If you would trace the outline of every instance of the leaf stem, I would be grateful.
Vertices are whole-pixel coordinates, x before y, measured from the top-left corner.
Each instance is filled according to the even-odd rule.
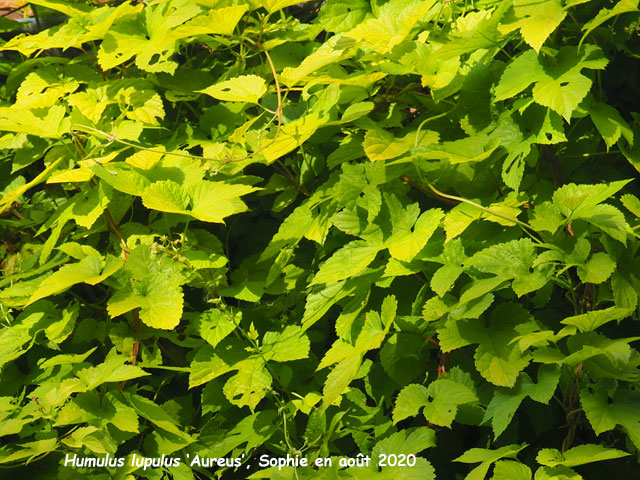
[[[105,208],[104,214],[107,225],[118,238],[120,242],[121,247],[127,255],[130,251],[119,229],[108,208]]]

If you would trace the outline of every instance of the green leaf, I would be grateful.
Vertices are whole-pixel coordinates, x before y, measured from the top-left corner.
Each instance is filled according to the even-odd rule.
[[[317,368],[319,370],[337,362],[337,366],[329,373],[325,382],[323,392],[323,411],[339,399],[358,372],[365,354],[370,350],[379,348],[393,323],[397,306],[397,302],[394,296],[387,296],[383,302],[381,308],[381,316],[376,312],[369,312],[354,345],[338,339],[324,357]]]
[[[264,79],[255,75],[243,75],[229,80],[218,83],[199,91],[219,100],[226,101],[239,102],[258,103],[259,99],[263,97],[267,90],[266,83]]]
[[[284,362],[307,358],[309,354],[310,343],[308,337],[302,333],[303,331],[300,327],[291,325],[284,328],[283,332],[266,332],[262,341],[262,357],[268,361]]]
[[[378,442],[374,448],[372,454],[374,458],[378,458],[380,454],[416,454],[428,448],[436,447],[436,436],[434,430],[426,427],[414,427],[401,430],[392,434],[388,437]]]
[[[109,300],[107,306],[107,311],[112,318],[133,310],[139,308],[140,319],[146,324],[154,328],[171,329],[175,327],[181,319],[183,307],[183,293],[180,286],[183,280],[175,264],[163,257],[155,256],[149,245],[141,245],[130,253],[124,269],[131,275],[124,287],[118,290]]]
[[[237,24],[248,9],[248,5],[236,5],[219,8],[214,8],[209,10],[206,15],[200,15],[190,20],[183,25],[177,27],[172,34],[173,38],[191,37],[197,35],[232,35]]]
[[[481,448],[472,448],[468,450],[460,456],[453,460],[454,462],[469,463],[474,463],[485,462],[492,463],[504,458],[513,458],[528,445],[526,444],[519,445],[515,444],[504,446],[494,450]]]
[[[572,467],[578,466],[595,462],[625,457],[631,454],[616,449],[594,444],[584,444],[572,448],[562,453],[555,449],[542,449],[537,455],[536,460],[539,464],[551,467],[559,466]]]
[[[299,2],[295,0],[256,0],[259,5],[264,8],[270,13],[272,13],[290,6],[294,5],[298,3],[303,3],[310,0],[303,0],[303,2]],[[251,0],[253,4],[254,0]]]
[[[535,102],[551,109],[564,117],[567,122],[570,120],[572,113],[586,96],[592,84],[591,80],[580,72],[583,68],[596,69],[603,69],[608,62],[598,47],[592,45],[588,45],[578,52],[576,47],[562,47],[555,58],[551,66],[544,62],[532,51],[524,52],[514,59],[505,70],[495,91],[496,100],[501,100],[512,97],[527,89],[531,84],[535,84],[532,92]],[[540,40],[544,41],[545,30],[537,30],[542,36],[532,36],[531,41],[537,45],[541,45]],[[555,0],[549,0],[549,3],[555,3]]]
[[[189,196],[178,183],[168,180],[153,183],[146,188],[142,194],[142,201],[144,206],[151,209],[173,213],[187,213],[189,201]]]
[[[145,71],[154,73],[161,72],[173,74],[179,64],[171,59],[178,46],[177,41],[182,35],[178,27],[199,14],[202,10],[195,4],[186,0],[171,0],[153,5],[145,9],[144,14],[137,17],[136,21],[118,22],[106,31],[97,56],[98,63],[103,70],[111,69],[133,58],[137,67]]]
[[[58,442],[57,438],[53,437],[19,444],[22,448],[16,449],[11,453],[0,457],[0,464],[10,464],[17,461],[25,459],[32,459],[51,452],[55,450]]]
[[[45,138],[60,138],[65,134],[69,133],[71,125],[64,106],[60,105],[53,105],[52,107],[32,110],[9,107],[0,107],[0,131],[18,132]]]
[[[366,268],[374,259],[382,247],[362,240],[355,240],[345,245],[334,253],[330,258],[323,263],[309,285],[314,285],[339,281],[355,276]]]
[[[252,356],[233,366],[234,370],[238,372],[226,382],[223,388],[224,394],[231,403],[239,407],[247,406],[253,411],[259,402],[264,398],[272,384],[272,377],[266,367],[265,360],[257,356]]]
[[[366,155],[372,161],[380,161],[395,158],[409,151],[413,143],[408,137],[401,139],[397,139],[388,131],[381,129],[368,130],[365,136],[363,144]]]
[[[444,214],[441,209],[430,209],[419,216],[414,224],[402,222],[393,226],[393,235],[389,238],[385,244],[393,258],[406,262],[413,260],[417,254],[421,251],[440,224]]]
[[[344,123],[353,121],[369,113],[375,107],[374,103],[370,102],[358,102],[347,107],[341,117],[340,122]],[[365,136],[365,143],[366,141],[366,134]]]
[[[628,280],[620,272],[614,271],[611,277],[611,288],[612,286],[614,300],[617,307],[624,308],[631,310],[635,310],[638,302],[638,294],[636,290]]]
[[[104,182],[100,182],[98,186],[90,189],[89,192],[80,192],[74,196],[73,200],[75,204],[72,211],[74,221],[79,225],[85,228],[90,229],[108,206],[113,196],[112,188]]]
[[[47,301],[42,301],[34,305],[25,308],[10,327],[3,328],[0,332],[0,367],[1,367],[19,357],[28,351],[34,343],[36,333],[44,329],[50,323],[53,307],[51,303]]]
[[[504,431],[511,422],[522,401],[527,397],[541,403],[547,404],[552,397],[557,387],[560,377],[560,370],[554,365],[541,365],[538,370],[538,384],[532,383],[530,377],[525,373],[520,374],[513,388],[507,389],[500,388],[496,389],[484,415],[483,423],[490,419],[495,438],[497,439]]]
[[[497,101],[513,97],[522,92],[533,83],[537,77],[544,74],[543,68],[538,61],[537,54],[532,50],[526,50],[516,57],[507,66],[502,75],[498,84],[495,89],[494,94]]]
[[[208,452],[208,454],[220,458],[225,456],[240,445],[245,444],[245,451],[251,451],[265,442],[276,432],[279,425],[276,410],[265,409],[259,412],[246,415],[231,430],[220,436]]]
[[[260,152],[264,157],[267,163],[271,163],[300,146],[311,137],[319,127],[327,123],[327,120],[313,113],[308,115],[304,116],[282,126],[279,130],[278,135],[274,138],[263,143],[260,148]]]
[[[420,154],[420,156],[430,159],[442,159],[447,160],[453,164],[473,162],[480,162],[487,159],[500,145],[499,139],[483,134],[478,134],[473,136],[464,138],[457,140],[444,142],[431,146],[427,152]]]
[[[203,221],[217,223],[224,223],[223,219],[227,217],[247,210],[247,205],[239,198],[258,189],[249,185],[237,184],[231,184],[223,182],[214,182],[204,181],[198,183],[190,190],[192,206],[191,215],[196,218]]]
[[[291,87],[303,80],[313,73],[332,63],[336,63],[343,58],[354,54],[348,52],[347,48],[353,44],[341,35],[335,35],[310,54],[306,55],[298,67],[287,67],[283,69],[280,75],[280,81],[286,86]]]
[[[537,231],[547,231],[553,234],[566,222],[559,208],[551,202],[546,201],[536,206],[533,215],[533,219],[528,223]]]
[[[552,32],[559,26],[566,16],[566,11],[558,0],[547,0],[538,4],[532,4],[525,0],[521,0],[514,3],[514,12],[518,20],[514,22],[499,27],[501,32],[506,33],[519,28],[523,39],[538,53],[544,43]]]
[[[457,205],[447,213],[443,223],[447,238],[447,242],[463,233],[474,221],[480,218],[482,214],[481,210],[471,205],[464,203],[462,203]]]
[[[568,317],[561,321],[563,324],[575,326],[582,332],[590,332],[609,322],[616,320],[620,320],[629,316],[630,312],[628,309],[616,307],[610,307],[606,309],[590,311],[584,314]]]
[[[58,0],[35,0],[31,3],[44,7],[49,8],[53,10],[58,11],[70,17],[82,16],[91,10],[87,5],[77,4],[69,5],[69,2]]]
[[[512,287],[515,293],[520,296],[540,288],[546,284],[549,279],[551,270],[541,266],[534,267],[534,262],[536,255],[534,245],[529,238],[525,238],[492,246],[482,250],[463,262],[465,266],[471,266],[484,273],[495,274],[496,278],[477,280],[470,290],[466,291],[461,299],[461,304],[464,298],[465,302],[490,291],[480,287],[485,281],[490,290],[504,281],[512,279]]]
[[[163,180],[149,185],[142,193],[143,204],[148,208],[173,213],[188,214],[200,220],[215,223],[224,223],[224,218],[247,210],[246,204],[239,198],[258,189],[247,185],[219,182],[201,181],[185,187],[171,180]]]
[[[577,185],[572,183],[564,185],[553,193],[553,203],[560,208],[562,212],[565,216],[570,217],[576,214],[581,214],[611,197],[628,183],[628,179],[607,184],[589,185]]]
[[[625,219],[621,211],[614,207],[606,204],[601,204],[593,207],[587,211],[581,211],[578,215],[574,213],[573,218],[580,218],[588,222],[622,243],[626,245],[628,226]]]
[[[95,347],[83,354],[69,354],[57,355],[49,358],[45,358],[41,359],[38,363],[38,367],[43,370],[59,365],[71,364],[84,362],[98,347]]]
[[[535,257],[535,249],[531,240],[527,238],[522,239],[495,245],[484,249],[475,254],[464,262],[465,266],[471,266],[484,273],[488,273],[496,275],[502,275],[513,278],[528,273]]]
[[[616,267],[615,261],[607,254],[603,252],[598,252],[591,256],[587,263],[578,266],[577,271],[580,280],[584,283],[592,283],[597,284],[605,282],[612,274]]]
[[[402,478],[408,480],[436,480],[435,470],[429,461],[421,457],[417,457],[415,464],[409,468],[405,465],[389,466],[381,467],[381,472],[371,461],[368,467],[358,467],[345,469],[344,478],[351,480],[389,480],[397,478]],[[391,463],[395,460],[391,457]]]
[[[77,377],[82,381],[83,385],[82,391],[93,390],[104,383],[111,382],[119,382],[145,376],[149,374],[139,367],[132,365],[127,365],[124,363],[130,359],[126,356],[118,355],[114,347],[106,357],[105,362],[94,367],[88,367],[77,372]]]
[[[22,23],[14,20],[10,20],[10,19],[4,17],[0,17],[0,32],[5,33],[5,32],[9,32],[23,28],[23,27]]]
[[[533,90],[533,96],[536,102],[542,105],[550,108],[564,117],[567,122],[570,120],[572,113],[588,92],[593,82],[589,78],[584,76],[578,71],[572,71],[566,72],[556,78],[551,78],[540,81],[535,86]]]
[[[634,215],[640,219],[640,199],[634,195],[630,194],[626,194],[620,197],[621,203]]]
[[[596,435],[612,430],[617,425],[621,425],[625,430],[630,439],[637,448],[640,446],[640,428],[638,428],[638,422],[640,422],[640,414],[636,406],[638,400],[637,396],[629,391],[620,391],[613,395],[612,400],[603,385],[594,385],[580,390],[580,399],[584,412]]]
[[[380,352],[380,359],[382,366],[387,374],[400,385],[405,385],[415,380],[419,373],[415,366],[421,361],[424,348],[423,340],[418,336],[403,332],[399,332],[392,335],[385,343]]]
[[[441,297],[449,291],[450,291],[455,282],[464,271],[463,267],[455,265],[444,265],[435,272],[431,278],[430,285],[433,291]]]
[[[361,365],[361,359],[359,355],[352,355],[341,361],[327,376],[323,390],[323,409],[327,408],[340,398],[355,377]]]
[[[634,137],[633,132],[628,123],[624,120],[616,109],[604,103],[598,102],[586,108],[589,114],[598,131],[604,140],[608,149],[612,146],[623,136],[629,144],[633,144]]]
[[[517,329],[521,328],[530,321],[528,312],[519,305],[511,303],[504,303],[493,310],[491,317],[491,330],[483,331],[474,340],[479,343],[474,356],[476,368],[484,378],[495,385],[513,387],[519,374],[529,363],[529,356],[522,353],[517,346],[510,343],[517,335]]]
[[[324,30],[334,33],[342,33],[351,30],[363,21],[370,10],[369,4],[364,0],[354,0],[350,1],[340,0],[327,0],[323,5],[318,16],[317,20]]]
[[[115,273],[121,268],[124,262],[120,259],[109,255],[106,260],[95,256],[88,256],[84,258],[77,263],[69,264],[62,267],[57,271],[43,280],[29,298],[28,305],[38,300],[61,292],[78,283],[87,283],[91,285],[96,285]]]
[[[422,318],[428,322],[432,322],[441,318],[451,310],[451,306],[454,302],[450,297],[446,297],[443,299],[436,297],[432,297],[426,301],[422,310]]]
[[[494,10],[490,12],[486,10],[479,15],[469,13],[466,18],[462,18],[456,25],[460,34],[447,42],[431,55],[431,60],[449,60],[457,63],[456,57],[482,50],[494,48],[502,39],[498,30],[498,26],[505,13],[511,4],[506,2],[502,2]],[[455,67],[456,73],[459,68]]]
[[[393,423],[395,424],[404,419],[418,414],[421,408],[425,406],[429,401],[429,394],[427,388],[421,385],[416,384],[412,384],[403,388],[398,395],[393,412]]]
[[[81,427],[75,430],[68,436],[63,439],[61,443],[72,448],[80,448],[84,447],[94,453],[102,454],[106,454],[113,450],[114,446],[114,442],[109,434],[105,434],[105,432],[101,432],[99,428],[92,426],[87,426],[85,427]]]
[[[457,407],[464,404],[476,402],[478,399],[474,391],[466,385],[444,378],[440,378],[431,383],[427,390],[429,401],[425,404],[423,412],[426,419],[433,424],[450,428],[453,421],[457,413]]]
[[[486,298],[486,295],[503,287],[503,284],[509,279],[502,276],[498,276],[494,277],[477,279],[472,282],[468,288],[464,289],[459,301],[459,305],[462,306],[467,304],[480,298]]]
[[[130,195],[141,195],[150,184],[149,180],[132,167],[125,163],[117,162],[119,163],[111,163],[106,166],[100,165],[93,165],[88,168],[105,182],[110,185],[115,189]]]
[[[493,475],[490,480],[531,480],[532,476],[531,469],[526,465],[516,461],[510,460],[500,460],[495,463]]]
[[[585,480],[582,476],[573,470],[569,468],[561,466],[557,467],[548,467],[544,466],[537,469],[535,475],[535,480]]]
[[[177,425],[175,420],[161,407],[152,401],[140,395],[128,393],[123,393],[124,397],[131,406],[135,410],[137,414],[153,423],[157,427],[180,438],[190,443],[194,440],[186,433]]]
[[[51,342],[59,344],[66,340],[73,331],[76,325],[76,321],[79,314],[79,304],[75,302],[70,304],[62,310],[60,319],[51,323],[46,327],[45,332],[46,336]]]
[[[434,4],[435,0],[418,1],[414,0],[408,2],[401,0],[392,0],[379,7],[376,18],[371,18],[359,24],[344,35],[355,40],[381,54],[385,54],[407,37],[413,27],[431,8]]]
[[[515,458],[517,454],[528,445],[524,443],[521,445],[509,445],[493,450],[485,448],[471,448],[458,457],[453,460],[454,462],[471,463],[481,463],[466,476],[466,480],[483,480],[491,465],[493,463],[504,458]]]
[[[579,45],[580,46],[590,33],[608,20],[624,13],[638,11],[638,0],[619,0],[612,9],[602,8],[595,17],[581,27],[585,32],[580,40]]]
[[[249,356],[243,349],[243,344],[233,337],[228,337],[217,345],[215,351],[210,345],[200,348],[196,353],[190,365],[189,388],[193,388],[203,384],[234,370],[234,366]]]
[[[577,55],[574,47],[563,47],[558,53],[557,59],[558,65],[549,76],[538,81],[533,90],[534,100],[541,105],[548,107],[562,115],[568,122],[573,111],[586,95],[591,87],[591,80],[580,72],[583,68],[600,69],[604,68],[608,62],[599,48],[588,45]]]
[[[622,243],[626,243],[627,231],[628,227],[622,213],[616,207],[600,203],[609,198],[626,185],[629,181],[623,180],[608,184],[592,185],[582,185],[568,184],[555,191],[553,197],[553,202],[560,210],[563,215],[569,219],[582,219],[595,226]]]
[[[137,282],[133,285],[118,291],[109,300],[107,310],[112,318],[133,310],[139,308],[140,319],[147,325],[154,328],[167,329],[173,329],[180,321],[183,309],[183,294],[182,290],[175,280],[170,278],[154,275],[146,280]]]
[[[499,334],[497,335],[492,335],[493,341],[487,341],[478,347],[474,356],[476,368],[484,378],[495,385],[512,387],[515,383],[517,376],[528,364],[529,360],[521,356],[521,354],[514,349],[506,348],[500,342],[507,339]]]
[[[237,328],[237,324],[241,318],[241,314],[234,315],[230,312],[226,312],[218,309],[211,309],[204,312],[200,315],[200,334],[211,346],[215,347],[227,336]]]

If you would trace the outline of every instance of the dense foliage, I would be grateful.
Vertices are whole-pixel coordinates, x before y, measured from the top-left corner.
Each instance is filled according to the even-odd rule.
[[[102,3],[39,0],[31,2],[40,16],[65,14],[65,22],[34,34],[5,35],[0,62],[0,131],[0,260],[0,467],[13,478],[26,471],[33,478],[143,478],[406,479],[529,480],[623,478],[640,473],[640,353],[636,350],[640,280],[638,170],[640,18],[637,0],[485,0],[459,2],[428,0],[331,0],[298,4],[298,0],[158,0]],[[268,467],[259,459],[285,457],[333,459],[332,466]],[[64,466],[67,460],[108,456],[128,460],[114,468]],[[133,457],[180,459],[151,469],[131,466]],[[359,453],[374,458],[367,466],[341,467],[339,458],[355,459]],[[7,33],[22,26],[4,19],[0,28]]]

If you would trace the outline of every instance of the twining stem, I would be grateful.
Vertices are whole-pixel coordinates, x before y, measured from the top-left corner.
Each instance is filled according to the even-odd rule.
[[[448,199],[439,197],[432,192],[424,188],[408,177],[403,175],[402,179],[418,190],[425,194],[442,202],[447,204],[456,205],[459,203]]]
[[[421,130],[423,126],[427,123],[438,119],[444,117],[450,113],[450,111],[445,112],[425,119],[420,123],[416,131],[416,135],[414,143],[414,148],[417,148]]]
[[[105,208],[104,214],[106,222],[109,228],[118,238],[120,242],[122,250],[126,253],[130,251],[120,231],[118,226],[112,216],[109,210]]]
[[[522,227],[529,232],[537,233],[535,229],[527,223],[519,220],[517,218],[508,216],[485,207],[471,200],[458,196],[446,194],[436,189],[430,182],[426,181],[425,183],[433,193],[442,199],[447,199],[455,203],[465,203],[473,206],[491,215],[493,215],[516,224]],[[416,183],[406,176],[402,176],[403,180],[412,185],[418,187]],[[538,242],[540,241],[536,238],[532,237]]]
[[[278,106],[276,111],[278,119],[278,122],[276,130],[276,134],[273,141],[278,137],[282,123],[282,94],[280,85],[277,76],[276,70],[270,55],[267,50],[261,47],[270,66],[274,80],[276,88]]]

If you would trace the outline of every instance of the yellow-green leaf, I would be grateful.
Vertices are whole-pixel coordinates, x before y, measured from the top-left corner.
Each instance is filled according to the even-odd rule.
[[[191,191],[192,201],[193,207],[189,214],[198,219],[203,221],[219,223],[223,223],[225,218],[231,215],[242,212],[247,210],[247,205],[239,198],[258,189],[249,185],[237,184],[230,184],[222,182],[214,182],[204,181],[195,185]]]
[[[258,100],[263,97],[267,90],[266,83],[264,79],[256,75],[243,75],[214,85],[199,91],[219,100],[237,102],[258,103]]]
[[[526,43],[530,45],[538,53],[541,47],[549,36],[560,24],[564,19],[567,13],[558,0],[549,0],[541,2],[532,2],[528,0],[517,0],[514,5],[515,16],[520,19],[515,22],[499,27],[501,33],[507,33],[519,28],[522,36]]]
[[[389,132],[385,130],[377,128],[366,132],[363,144],[366,155],[372,161],[380,161],[395,158],[409,151],[413,145],[414,135],[409,135],[401,139],[397,139]]]
[[[280,129],[278,136],[273,139],[264,142],[260,150],[267,163],[271,163],[279,158],[295,149],[303,143],[321,126],[327,123],[327,120],[320,118],[314,114],[310,114],[293,121],[293,122],[283,125]]]
[[[209,10],[208,14],[199,16],[194,18],[185,24],[176,28],[171,35],[174,38],[182,38],[191,37],[197,35],[232,35],[235,28],[242,16],[248,9],[248,5],[236,5],[232,6]]]
[[[88,256],[76,263],[66,265],[62,267],[57,271],[43,280],[30,298],[28,304],[32,303],[39,299],[58,293],[78,283],[87,283],[93,285],[101,282],[117,271],[124,264],[121,259],[109,255],[106,262],[100,257],[92,256]]]

